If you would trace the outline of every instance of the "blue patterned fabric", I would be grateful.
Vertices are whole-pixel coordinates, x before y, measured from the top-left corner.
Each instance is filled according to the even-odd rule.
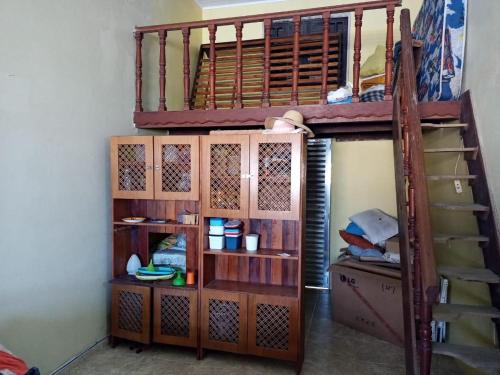
[[[375,91],[371,91],[361,94],[360,97],[360,101],[363,102],[374,102],[383,101],[384,99],[384,90],[373,90]]]
[[[422,63],[417,76],[417,88],[420,101],[444,101],[457,99],[461,92],[461,87],[465,41],[467,0],[424,0],[422,7],[414,24],[413,31],[415,38],[424,41]]]

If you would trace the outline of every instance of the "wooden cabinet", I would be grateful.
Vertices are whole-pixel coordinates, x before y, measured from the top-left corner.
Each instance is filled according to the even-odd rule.
[[[131,136],[129,137],[113,137],[111,141],[111,158],[112,192],[113,198],[132,199],[192,200],[198,200],[199,194],[199,136]]]
[[[250,294],[248,297],[248,352],[251,354],[287,360],[296,360],[298,351],[299,342],[297,324],[299,320],[298,305],[298,300],[294,298]]]
[[[111,142],[111,174],[112,194],[113,198],[136,199],[152,199],[154,195],[153,168],[153,137],[146,137],[131,136],[129,137],[112,137]]]
[[[246,135],[228,135],[220,136],[208,136],[202,137],[202,204],[205,215],[217,217],[239,218],[248,216],[248,199],[249,187],[248,183],[249,173],[249,137]]]
[[[193,347],[197,347],[198,322],[198,314],[197,291],[193,290],[166,288],[154,288],[154,304],[153,315],[154,319],[153,340],[155,342]]]
[[[111,335],[115,337],[134,341],[146,344],[149,344],[151,339],[150,334],[151,293],[150,287],[131,285],[125,285],[113,284],[112,289],[111,328]]]
[[[273,135],[252,134],[248,135],[217,135],[202,137],[202,193],[203,209],[205,216],[216,216],[232,218],[247,218],[293,220],[298,220],[300,207],[300,193],[303,134],[279,134]]]
[[[245,353],[247,346],[247,296],[243,293],[232,293],[209,290],[205,289],[202,293],[202,309],[201,320],[202,346],[205,348],[221,350],[239,353]]]

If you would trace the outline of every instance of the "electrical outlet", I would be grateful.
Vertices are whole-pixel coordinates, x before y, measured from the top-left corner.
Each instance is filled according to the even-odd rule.
[[[457,194],[461,194],[463,191],[461,181],[457,179],[458,180],[454,180],[454,184],[455,190]]]

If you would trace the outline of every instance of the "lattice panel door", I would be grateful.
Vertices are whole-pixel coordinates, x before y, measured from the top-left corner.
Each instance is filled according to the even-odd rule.
[[[152,137],[145,137],[135,136],[133,137],[113,137],[111,141],[111,158],[112,180],[113,198],[132,198],[153,199],[153,146]]]
[[[112,290],[112,335],[117,337],[145,343],[149,343],[150,339],[150,289],[146,287],[142,287],[123,285],[113,285]]]
[[[249,298],[249,328],[248,345],[250,353],[285,359],[292,359],[296,356],[298,343],[297,339],[298,325],[298,304],[296,299],[280,297],[251,295]]]
[[[157,342],[195,347],[197,343],[197,294],[195,290],[179,290],[155,288],[154,317],[155,321],[154,330],[154,341]]]
[[[195,136],[159,136],[154,138],[155,148],[155,198],[169,200],[199,200],[199,137]]]
[[[202,157],[203,169],[203,202],[207,216],[238,217],[246,217],[248,210],[248,157],[248,144],[249,140],[248,136],[210,136],[203,139],[203,153]]]
[[[250,144],[251,187],[250,202],[250,217],[259,218],[297,220],[299,215],[301,166],[301,157],[303,137],[301,134],[290,134],[270,135],[252,134]]]
[[[204,291],[204,302],[203,319],[203,346],[207,348],[226,350],[236,352],[243,352],[246,347],[246,295],[226,293],[221,293],[209,291]]]

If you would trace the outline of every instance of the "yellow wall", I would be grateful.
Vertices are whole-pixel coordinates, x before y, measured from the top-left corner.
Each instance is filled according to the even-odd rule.
[[[237,6],[203,10],[203,20],[244,15],[248,15],[283,11],[312,8],[352,3],[352,1],[334,0],[317,0],[313,1],[303,0],[287,0],[283,2]],[[363,18],[362,35],[362,62],[373,52],[378,44],[385,45],[386,27],[386,15],[385,10],[365,11]],[[243,32],[243,39],[263,38],[263,28],[262,23],[254,23],[252,24],[245,24]],[[235,41],[235,33],[233,25],[218,28],[216,36],[216,41]],[[348,81],[352,75],[353,38],[354,32],[354,19],[352,15],[349,20],[351,28],[349,39],[348,62]],[[409,8],[413,20],[421,6],[422,0],[403,0],[403,8]],[[402,7],[396,9],[394,28],[394,36],[395,40],[399,40],[399,12]],[[208,32],[205,28],[203,31],[203,43],[208,43]]]

